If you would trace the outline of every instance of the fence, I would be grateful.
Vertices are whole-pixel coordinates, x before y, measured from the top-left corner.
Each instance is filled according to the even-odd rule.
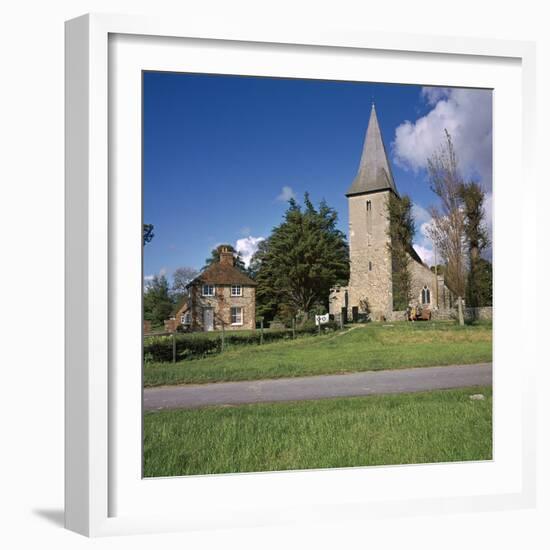
[[[248,331],[230,331],[224,330],[209,332],[181,333],[173,332],[163,332],[144,334],[143,349],[145,361],[176,362],[188,359],[199,358],[220,353],[226,350],[228,346],[255,345],[261,345],[271,342],[285,339],[290,340],[307,335],[315,335],[323,332],[336,330],[342,327],[334,321],[320,327],[313,325],[280,329],[265,329],[261,325],[259,329]]]

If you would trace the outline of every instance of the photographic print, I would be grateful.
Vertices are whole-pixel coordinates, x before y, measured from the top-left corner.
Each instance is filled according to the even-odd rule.
[[[144,71],[142,83],[143,289],[143,476],[154,477],[492,460],[492,148],[492,90],[433,86]]]

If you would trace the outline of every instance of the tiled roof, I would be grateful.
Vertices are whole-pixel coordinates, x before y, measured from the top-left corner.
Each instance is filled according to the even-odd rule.
[[[207,283],[211,284],[226,285],[237,284],[245,286],[256,286],[257,283],[233,266],[226,263],[218,262],[213,264],[212,264],[196,277],[188,286]]]
[[[397,195],[397,191],[381,134],[375,108],[373,103],[371,111],[368,127],[366,134],[358,174],[345,195],[350,196],[384,190],[393,190]]]
[[[188,297],[184,296],[177,303],[172,311],[172,316],[177,316],[178,314],[180,315],[184,313],[188,306]]]

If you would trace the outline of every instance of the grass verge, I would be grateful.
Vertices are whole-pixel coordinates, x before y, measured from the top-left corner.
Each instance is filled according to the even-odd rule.
[[[376,324],[358,325],[344,333],[340,332],[319,336],[304,337],[296,340],[275,342],[261,346],[256,345],[236,347],[218,355],[176,363],[146,363],[144,369],[144,387],[175,384],[264,379],[414,367],[487,362],[492,361],[492,325],[486,324],[461,327],[453,323],[438,322],[428,323],[402,323],[388,325]]]
[[[232,407],[210,407],[201,409],[152,412],[144,414],[144,476],[149,477],[362,466],[484,460],[492,459],[492,392],[490,387],[471,388],[392,395],[269,404],[257,404]],[[469,395],[482,392],[486,399],[472,401]]]

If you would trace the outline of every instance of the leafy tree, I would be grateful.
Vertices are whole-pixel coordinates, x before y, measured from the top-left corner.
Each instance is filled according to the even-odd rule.
[[[152,280],[147,283],[143,297],[144,319],[150,321],[155,325],[162,325],[164,320],[169,319],[173,309],[174,303],[170,297],[169,286],[167,279],[164,275],[155,275]]]
[[[345,284],[349,277],[349,253],[344,234],[336,228],[337,212],[322,201],[316,210],[306,192],[303,207],[291,198],[282,223],[274,228],[268,240],[254,261],[258,263],[256,276],[258,311],[272,311],[275,306],[279,315],[287,317],[296,317],[299,313],[306,318],[318,306],[328,307],[328,300],[330,288],[338,284]]]
[[[492,283],[493,275],[491,262],[483,258],[479,258],[478,262],[476,279],[476,286],[478,294],[479,305],[480,307],[487,306],[492,306]]]
[[[439,264],[438,262],[437,266],[433,266],[430,266],[430,270],[433,272],[431,273],[435,273],[436,267],[437,267],[437,274],[440,275],[445,275],[445,270],[446,266],[443,264]]]
[[[483,206],[484,194],[479,184],[471,182],[462,185],[460,189],[460,193],[463,205],[465,220],[465,235],[468,252],[469,267],[466,284],[466,300],[469,306],[478,307],[486,300],[486,296],[482,296],[486,291],[486,281],[482,281],[483,276],[483,269],[487,269],[485,265],[481,263],[481,253],[489,244],[489,238],[487,229],[484,220],[484,210]]]
[[[272,284],[274,276],[269,261],[265,262],[269,258],[270,239],[265,239],[258,244],[258,248],[251,259],[249,269],[249,276],[257,282],[256,293],[256,316],[265,318],[263,320],[271,320],[277,315],[279,307],[277,296]],[[282,317],[292,316],[292,314],[287,315],[282,311]]]
[[[251,258],[248,270],[248,274],[252,279],[256,279],[263,261],[268,251],[269,243],[269,239],[266,239],[259,241],[256,251]]]
[[[465,295],[466,279],[465,240],[465,218],[461,193],[463,182],[458,166],[458,160],[449,132],[445,130],[445,141],[441,146],[428,160],[428,174],[431,188],[440,200],[440,205],[430,209],[433,220],[428,232],[435,246],[446,265],[445,276],[445,283],[457,297],[459,325],[464,325],[463,300]]]
[[[251,259],[248,271],[248,275],[258,283],[256,290],[256,316],[265,318],[263,320],[272,320],[276,315],[278,311],[278,306],[277,297],[270,283],[273,277],[269,264],[265,262],[269,252],[269,238],[259,242],[258,247]]]
[[[186,266],[184,267],[180,267],[175,270],[173,274],[173,282],[171,292],[174,297],[176,301],[180,299],[184,296],[188,294],[187,286],[199,273],[195,268]]]
[[[410,256],[409,252],[412,248],[412,243],[415,231],[414,219],[412,213],[412,202],[408,196],[399,197],[391,193],[388,202],[389,235],[390,239],[389,247],[392,260],[392,275],[393,309],[397,311],[406,309],[411,299],[411,274],[409,268]]]
[[[211,254],[205,261],[205,266],[201,269],[203,270],[215,263],[219,262],[221,249],[225,247],[231,252],[233,253],[234,259],[234,266],[241,271],[247,275],[247,270],[245,264],[243,260],[240,252],[236,251],[232,245],[228,244],[222,244],[211,250]]]
[[[154,231],[154,226],[151,224],[143,224],[143,245],[144,245],[151,241],[154,236],[153,229]]]

